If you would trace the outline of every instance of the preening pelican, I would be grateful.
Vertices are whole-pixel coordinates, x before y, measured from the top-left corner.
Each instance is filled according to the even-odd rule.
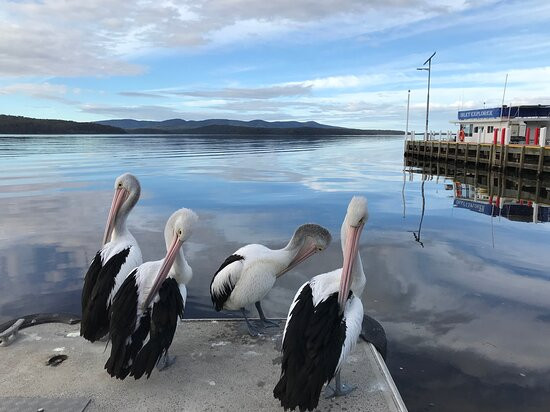
[[[164,259],[157,261],[144,263],[132,271],[116,294],[112,305],[109,336],[112,342],[111,353],[104,369],[112,376],[123,380],[129,374],[137,379],[147,373],[147,379],[163,355],[164,357],[162,368],[169,366],[173,361],[168,358],[168,351],[176,329],[178,316],[182,319],[187,295],[186,284],[192,279],[192,270],[186,260],[181,247],[191,234],[198,217],[194,212],[188,209],[180,209],[171,215],[166,224],[164,232],[167,253]],[[143,345],[148,335],[150,339]]]
[[[126,227],[126,222],[128,215],[139,199],[140,193],[140,185],[136,177],[127,173],[118,177],[115,182],[115,191],[105,230],[101,249],[96,254],[86,274],[81,298],[82,316],[80,335],[92,342],[96,341],[106,335],[109,329],[109,308],[117,291],[131,270],[142,263],[142,256],[138,243]]]
[[[366,280],[358,250],[360,234],[368,217],[367,204],[365,197],[353,197],[348,207],[346,216],[341,228],[341,240],[343,252],[343,267],[314,277],[299,289],[290,308],[283,336],[282,350],[283,354],[281,378],[273,390],[275,398],[279,399],[284,409],[312,410],[316,408],[323,385],[335,378],[335,389],[329,396],[338,396],[348,394],[352,389],[340,383],[340,369],[355,345],[361,331],[363,316],[363,307],[360,299]]]
[[[249,332],[252,336],[256,336],[259,332],[249,321],[246,315],[245,306],[255,303],[263,326],[269,325],[278,326],[278,324],[265,318],[260,302],[263,297],[269,292],[278,278],[315,253],[324,250],[330,242],[332,235],[324,228],[315,224],[304,224],[297,229],[285,248],[274,250],[258,244],[250,244],[239,249],[225,260],[213,277],[210,287],[210,294],[216,311],[227,310],[241,310],[247,324]]]

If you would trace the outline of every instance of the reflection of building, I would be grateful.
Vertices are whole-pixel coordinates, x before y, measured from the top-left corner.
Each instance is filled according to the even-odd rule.
[[[531,201],[526,201],[509,198],[489,196],[486,189],[482,188],[477,188],[471,185],[458,182],[454,182],[454,206],[460,208],[466,209],[491,216],[501,216],[513,221],[530,222],[550,222],[550,206],[536,204]]]
[[[510,143],[527,144],[539,146],[544,146],[550,135],[547,131],[550,126],[550,106],[534,105],[527,106],[515,106],[459,111],[457,124],[459,124],[458,140],[471,143],[498,143],[505,144]]]

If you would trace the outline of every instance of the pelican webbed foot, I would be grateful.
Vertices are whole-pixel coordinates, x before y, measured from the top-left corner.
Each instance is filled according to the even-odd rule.
[[[164,370],[168,368],[174,364],[178,356],[174,356],[170,357],[167,351],[164,356],[158,362],[156,367],[159,372]]]
[[[252,337],[258,337],[260,334],[259,330],[253,325],[250,322],[246,315],[246,311],[245,308],[241,308],[241,311],[246,322],[249,334]]]
[[[326,387],[324,395],[326,399],[343,396],[347,395],[357,388],[357,386],[352,386],[341,383],[340,376],[340,371],[335,376],[335,384],[333,388],[329,383]]]
[[[279,327],[280,325],[281,324],[277,321],[265,319],[264,319],[260,321],[261,323],[261,327],[264,328]]]
[[[257,310],[260,318],[260,322],[261,326],[262,329],[266,328],[275,327],[279,327],[279,322],[271,320],[268,320],[265,316],[262,309],[260,301],[257,301],[255,304]]]

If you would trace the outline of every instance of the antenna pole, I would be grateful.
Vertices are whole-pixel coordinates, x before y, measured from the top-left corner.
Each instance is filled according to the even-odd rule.
[[[430,90],[431,68],[431,62],[433,57],[435,56],[436,52],[435,52],[424,62],[423,66],[427,65],[428,63],[428,67],[417,68],[417,70],[427,70],[428,72],[428,78],[427,103],[426,114],[425,135],[424,140],[428,140],[429,120],[429,106]]]
[[[406,139],[408,135],[409,115],[410,99],[410,90],[408,90],[407,110],[406,119]]]
[[[505,97],[506,89],[507,85],[508,73],[506,75],[504,87],[502,100],[501,105],[501,112],[500,116],[502,120],[503,113],[503,109]]]

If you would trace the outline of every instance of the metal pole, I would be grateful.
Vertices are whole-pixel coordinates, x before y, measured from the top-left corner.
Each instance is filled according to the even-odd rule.
[[[508,73],[506,75],[504,87],[502,100],[501,105],[501,112],[500,114],[501,120],[502,122],[503,113],[503,109],[505,96],[506,90],[507,85]]]
[[[408,136],[408,131],[409,119],[409,115],[410,97],[410,90],[408,90],[407,110],[406,121],[406,131],[405,135]]]
[[[427,98],[427,105],[426,114],[425,135],[425,139],[426,141],[428,135],[429,119],[429,107],[430,91],[430,87],[431,67],[431,56],[428,62],[429,66],[428,67],[428,77]]]
[[[427,70],[428,72],[428,80],[427,101],[426,118],[425,131],[424,140],[428,140],[429,116],[429,101],[430,93],[431,71],[431,61],[434,56],[435,56],[436,52],[435,52],[424,62],[423,66],[427,65],[428,63],[428,68],[423,67],[421,68],[417,68],[417,70]]]

